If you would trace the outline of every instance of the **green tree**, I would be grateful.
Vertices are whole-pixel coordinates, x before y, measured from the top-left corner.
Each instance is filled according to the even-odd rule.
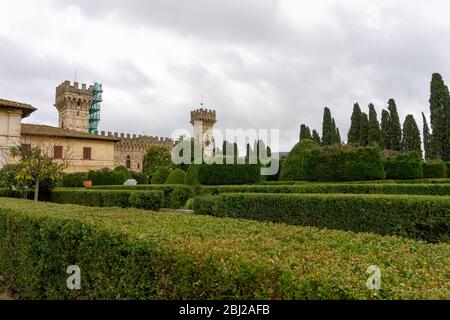
[[[318,143],[319,144],[321,143],[321,139],[319,133],[318,134],[317,130],[313,130],[312,133],[312,140]]]
[[[336,127],[336,139],[335,143],[338,144],[342,144],[341,136],[340,133],[339,128]]]
[[[144,172],[149,175],[153,175],[159,168],[163,167],[168,169],[172,168],[173,164],[171,158],[171,154],[170,150],[165,147],[161,146],[151,146],[146,152],[144,156],[143,167]]]
[[[383,109],[382,112],[381,124],[380,137],[380,147],[383,149],[389,150],[390,149],[389,132],[388,128],[390,119],[389,121],[390,116],[388,111]]]
[[[351,144],[356,144],[360,141],[361,115],[362,114],[361,109],[358,103],[354,104],[353,112],[351,118],[351,124],[350,129],[348,133],[348,143]]]
[[[423,125],[423,136],[425,159],[428,160],[430,159],[430,150],[431,136],[429,128],[426,117],[422,111]]]
[[[369,121],[368,117],[366,113],[361,113],[360,124],[360,131],[359,129],[360,134],[359,145],[363,146],[367,146],[369,142]]]
[[[380,145],[380,141],[381,135],[380,125],[377,118],[377,114],[375,108],[373,104],[369,104],[369,125],[368,140],[368,144],[373,145]]]
[[[311,135],[310,128],[304,124],[302,124],[300,128],[300,141],[304,139],[311,139]]]
[[[330,109],[326,107],[324,110],[323,120],[322,129],[322,145],[326,146],[327,145],[331,145],[334,143],[335,129],[333,126],[332,118]]]
[[[448,143],[449,141],[448,122],[447,118],[450,117],[449,104],[450,103],[449,90],[440,74],[436,73],[432,75],[432,78],[430,88],[431,93],[429,103],[430,103],[431,119],[431,126],[432,132],[431,136],[430,155],[432,159],[443,159],[447,158],[447,152],[449,148]]]
[[[405,120],[403,126],[403,130],[402,151],[405,152],[418,151],[422,155],[420,136],[420,132],[418,128],[417,124],[413,116],[414,115],[408,115]]]
[[[391,150],[400,151],[401,149],[402,131],[395,101],[394,99],[390,99],[388,103],[389,117],[388,127],[388,131],[389,149]]]
[[[58,163],[53,160],[53,158],[40,148],[34,147],[29,150],[24,150],[21,148],[13,147],[10,153],[13,158],[17,160],[17,171],[15,179],[19,185],[26,185],[30,184],[34,185],[34,200],[38,201],[41,184],[54,187],[61,178],[62,174],[67,167],[67,162]]]

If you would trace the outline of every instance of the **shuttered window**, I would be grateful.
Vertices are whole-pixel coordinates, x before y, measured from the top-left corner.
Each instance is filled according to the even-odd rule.
[[[92,152],[91,154],[91,149],[90,147],[87,147],[83,148],[83,160],[91,160]]]
[[[63,157],[63,147],[61,146],[54,146],[54,159],[62,159]]]

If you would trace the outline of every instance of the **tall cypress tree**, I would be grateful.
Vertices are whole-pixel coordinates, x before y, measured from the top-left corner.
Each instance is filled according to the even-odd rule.
[[[358,103],[354,104],[353,112],[351,118],[351,124],[350,129],[348,133],[348,143],[351,144],[355,144],[359,143],[360,137],[360,131],[361,123],[360,125],[361,113],[361,109]]]
[[[312,132],[312,140],[316,141],[319,144],[321,144],[321,139],[319,133],[318,134],[317,130],[314,129]]]
[[[369,141],[369,121],[368,117],[366,113],[362,113],[361,115],[360,122],[360,134],[359,145],[363,146],[367,146]]]
[[[422,111],[423,125],[423,134],[424,152],[425,154],[424,155],[426,160],[429,160],[430,158],[430,142],[431,137],[430,133],[429,128],[426,117]]]
[[[375,108],[373,104],[369,104],[369,125],[368,140],[368,144],[373,145],[378,144],[376,145],[380,145],[380,141],[381,135],[380,125],[377,118],[377,114]]]
[[[380,141],[380,147],[384,149],[388,150],[390,149],[389,132],[389,120],[390,116],[388,111],[383,109],[382,112],[381,124]]]
[[[340,133],[339,128],[336,127],[336,142],[334,143],[338,144],[342,144],[341,136]]]
[[[450,101],[448,88],[445,84],[441,75],[435,72],[432,77],[430,88],[430,96],[431,126],[432,130],[430,150],[430,155],[432,159],[442,159],[447,158],[446,152],[450,148],[447,146],[449,137],[448,134],[448,126],[447,119],[449,111],[448,110]]]
[[[333,143],[333,137],[334,135],[333,130],[334,132],[332,120],[331,113],[330,109],[326,107],[324,110],[323,122],[322,127],[322,145],[326,146],[328,145],[332,145]]]
[[[417,124],[413,116],[414,115],[408,115],[405,120],[403,126],[402,151],[406,152],[417,151],[422,153],[421,147],[420,132],[418,128]]]
[[[388,138],[391,151],[392,150],[400,151],[401,149],[402,131],[395,101],[394,99],[390,99],[388,103],[389,116],[388,129]]]
[[[300,141],[304,139],[309,139],[313,138],[311,136],[310,128],[304,124],[302,124],[300,128]]]

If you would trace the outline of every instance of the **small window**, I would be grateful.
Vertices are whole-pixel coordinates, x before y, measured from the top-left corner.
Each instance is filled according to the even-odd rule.
[[[131,160],[130,156],[127,156],[126,164],[126,168],[129,169],[131,168]]]
[[[83,148],[83,160],[91,160],[92,152],[90,151],[92,151],[90,147],[87,147]]]
[[[78,110],[77,112],[77,116],[80,116],[80,112]]]
[[[81,104],[81,101],[79,99],[77,105],[78,106],[82,105]]]
[[[62,159],[63,157],[63,147],[61,146],[54,146],[54,159]]]

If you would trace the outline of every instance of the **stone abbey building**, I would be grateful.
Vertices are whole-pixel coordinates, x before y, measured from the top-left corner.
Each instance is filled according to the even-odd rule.
[[[22,123],[22,119],[31,115],[36,109],[32,105],[0,99],[0,167],[8,161],[8,150],[14,146],[21,146],[25,148],[38,147],[50,154],[57,161],[66,161],[68,165],[67,172],[83,172],[105,168],[113,168],[122,165],[135,172],[142,172],[144,154],[149,147],[157,145],[171,149],[174,143],[171,138],[101,131],[102,132],[90,133],[90,109],[92,104],[94,87],[65,81],[56,88],[55,106],[59,114],[58,127]],[[194,127],[194,139],[201,139],[206,154],[210,154],[214,148],[214,141],[212,130],[216,120],[215,111],[207,110],[202,108],[191,112],[191,122]]]

